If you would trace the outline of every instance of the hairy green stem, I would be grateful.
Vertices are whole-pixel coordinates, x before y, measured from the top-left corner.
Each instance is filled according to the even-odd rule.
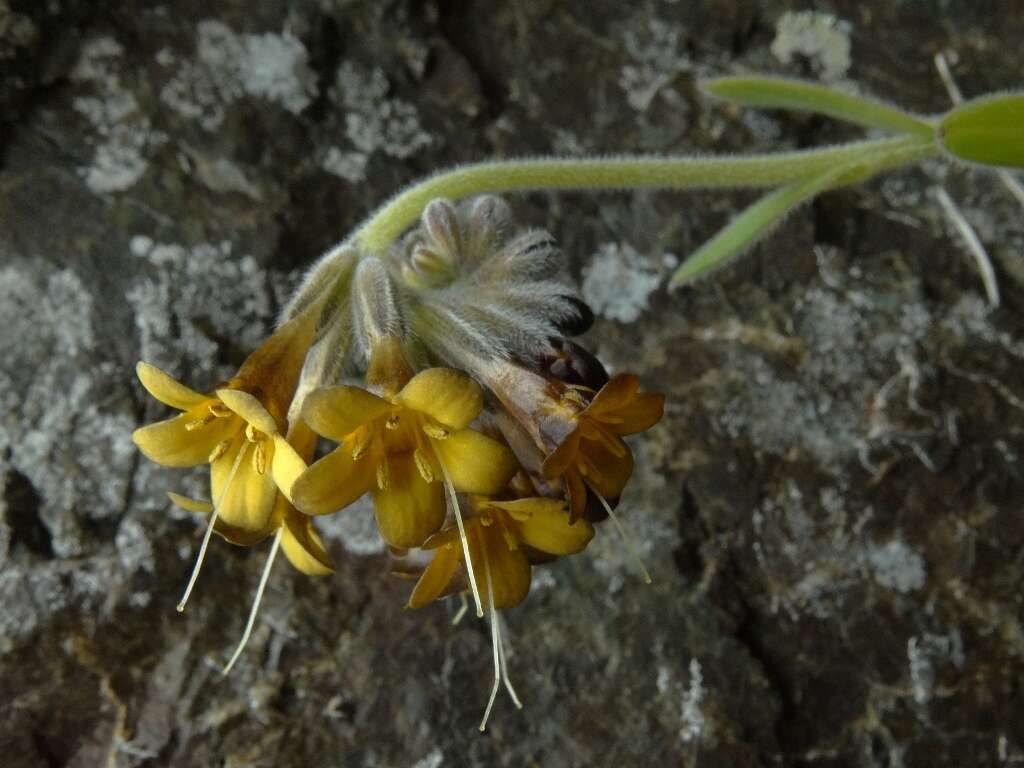
[[[892,138],[856,142],[828,148],[734,157],[625,156],[601,158],[508,160],[463,166],[430,177],[406,189],[379,208],[353,235],[353,242],[362,252],[381,253],[418,218],[427,203],[436,198],[461,199],[477,194],[545,190],[691,189],[700,188],[760,188],[792,183],[820,175],[836,167],[862,162],[876,172],[918,160],[938,152],[934,143],[917,136],[901,136]]]

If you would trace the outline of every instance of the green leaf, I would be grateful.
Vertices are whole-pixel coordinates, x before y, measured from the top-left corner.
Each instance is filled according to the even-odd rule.
[[[797,206],[836,184],[842,176],[860,168],[859,164],[842,166],[804,181],[784,186],[764,197],[746,209],[689,257],[674,273],[669,284],[670,289],[692,281],[698,277],[723,266],[762,236]]]
[[[940,144],[951,154],[961,159],[986,165],[1024,168],[1024,93],[1013,93],[1001,95],[988,96],[967,102],[951,110],[942,120],[939,127]]]
[[[789,109],[813,112],[856,124],[903,134],[934,136],[935,128],[931,121],[877,101],[849,94],[810,82],[786,78],[751,76],[747,77],[722,77],[702,81],[700,86],[708,95],[755,107]]]

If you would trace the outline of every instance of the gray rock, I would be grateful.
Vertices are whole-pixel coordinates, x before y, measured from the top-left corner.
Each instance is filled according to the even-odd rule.
[[[522,222],[555,232],[600,315],[584,342],[617,370],[635,370],[669,397],[665,422],[635,444],[639,468],[620,509],[656,582],[644,587],[613,530],[604,527],[587,552],[543,569],[527,602],[507,615],[512,678],[526,706],[518,713],[502,695],[484,736],[476,728],[491,682],[490,641],[482,621],[450,626],[453,605],[406,611],[407,585],[388,576],[386,556],[361,519],[329,527],[338,573],[316,581],[277,567],[249,648],[227,680],[217,671],[241,634],[265,554],[216,541],[187,612],[173,611],[202,533],[192,516],[166,509],[164,490],[202,493],[202,475],[157,469],[135,454],[130,430],[165,414],[136,384],[132,365],[142,357],[203,389],[229,374],[266,334],[304,267],[404,184],[451,164],[498,156],[604,152],[734,152],[840,142],[856,132],[809,116],[748,113],[708,102],[693,86],[700,75],[753,71],[823,77],[928,113],[948,105],[931,56],[949,48],[966,93],[1019,86],[1023,18],[1010,5],[833,3],[837,17],[786,13],[791,3],[430,3],[329,0],[248,4],[0,2],[0,594],[0,738],[6,766],[637,766],[991,766],[1024,762],[1022,590],[1024,405],[1020,206],[990,175],[936,164],[826,197],[798,213],[741,263],[671,297],[662,290],[672,266],[722,226],[749,194],[529,194],[511,200]],[[943,183],[992,250],[1005,301],[990,311],[976,270],[927,190]]]

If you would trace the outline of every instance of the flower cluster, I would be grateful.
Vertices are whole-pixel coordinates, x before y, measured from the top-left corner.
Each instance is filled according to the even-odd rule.
[[[313,524],[317,516],[337,513],[369,493],[380,532],[399,570],[416,578],[407,607],[419,608],[449,594],[471,595],[479,616],[489,616],[496,669],[482,730],[502,679],[518,706],[507,672],[498,611],[515,606],[527,596],[533,567],[583,550],[594,536],[594,525],[610,517],[633,471],[633,457],[623,437],[650,429],[662,416],[664,396],[642,392],[635,374],[609,376],[600,362],[569,338],[586,330],[593,318],[566,275],[554,240],[545,232],[513,233],[509,209],[501,199],[486,195],[457,205],[438,199],[425,206],[419,227],[380,254],[347,243],[327,254],[298,291],[277,331],[246,360],[234,377],[201,395],[145,362],[137,366],[141,383],[157,400],[183,413],[135,431],[134,441],[150,460],[173,467],[210,464],[210,501],[170,494],[174,504],[209,517],[205,535],[179,611],[190,595],[213,532],[232,543],[248,547],[272,537],[271,551],[244,635],[225,671],[233,665],[248,639],[273,559],[280,548],[295,568],[308,575],[331,574],[334,564]]]

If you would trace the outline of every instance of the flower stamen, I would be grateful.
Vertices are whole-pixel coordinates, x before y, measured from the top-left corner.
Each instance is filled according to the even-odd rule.
[[[234,653],[221,673],[226,676],[230,671],[244,649],[250,637],[272,567],[281,543],[284,527],[280,527],[276,533],[267,562],[263,571],[243,635]]]
[[[642,574],[645,584],[652,584],[652,579],[647,569],[643,563],[632,539],[628,534],[622,525],[618,517],[604,497],[589,483],[587,483],[588,488],[598,499],[605,509],[617,530],[620,537]]]
[[[504,684],[517,709],[522,709],[522,705],[508,677],[505,652],[501,632],[501,620],[495,605],[491,572],[489,562],[485,555],[484,560],[485,577],[487,584],[489,607],[489,621],[491,630],[494,667],[494,681],[491,693],[479,728],[480,732],[484,732],[500,685]]]
[[[452,620],[451,624],[453,627],[459,624],[468,610],[468,602],[465,591],[459,592],[460,606]]]
[[[442,471],[446,492],[456,520],[463,549],[464,561],[476,609],[477,617],[483,617],[483,611],[468,542],[466,531],[456,493],[449,472],[441,455],[437,448],[432,444],[432,448]]]
[[[238,455],[233,464],[221,495],[215,502],[193,570],[183,595],[176,607],[177,612],[183,612],[196,582],[219,514],[219,510],[222,500],[226,495],[247,450],[248,446],[244,445],[240,447]]]

